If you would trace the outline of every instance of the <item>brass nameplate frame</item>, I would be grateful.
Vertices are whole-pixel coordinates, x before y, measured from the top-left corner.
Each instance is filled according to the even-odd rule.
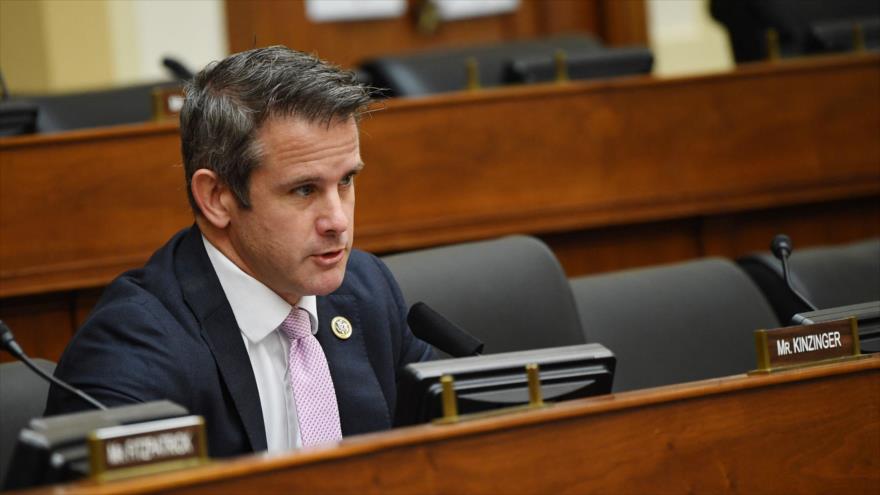
[[[204,419],[200,416],[188,416],[128,425],[108,427],[96,430],[89,435],[88,442],[91,471],[91,476],[99,482],[151,474],[205,464],[208,459]]]
[[[768,330],[756,330],[754,334],[757,358],[757,369],[749,373],[770,373],[790,369],[845,360],[857,359],[861,357],[857,319],[851,318],[815,324],[779,328]]]
[[[181,111],[185,97],[182,88],[172,87],[158,87],[153,89],[152,93],[153,105],[153,119],[156,121],[163,121],[176,119]]]
[[[512,413],[551,407],[552,404],[544,402],[541,387],[539,365],[533,362],[525,367],[528,380],[529,400],[528,404],[507,407],[462,415],[458,415],[457,404],[457,397],[454,387],[454,380],[452,376],[448,375],[441,376],[440,382],[442,389],[442,399],[443,417],[432,420],[433,424],[442,425],[455,424],[461,422],[496,417]]]

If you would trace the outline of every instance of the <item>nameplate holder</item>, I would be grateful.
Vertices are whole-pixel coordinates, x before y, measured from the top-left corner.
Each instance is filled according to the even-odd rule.
[[[750,372],[750,374],[764,374],[816,365],[861,358],[860,345],[857,320],[853,317],[845,319],[813,324],[754,331],[757,360],[757,369]]]
[[[201,416],[188,416],[98,429],[90,434],[88,440],[89,454],[92,478],[100,482],[134,477],[196,466],[208,462],[207,445],[204,420]]]
[[[182,89],[177,87],[157,87],[152,90],[153,108],[153,119],[159,122],[177,119],[184,103],[185,97]]]

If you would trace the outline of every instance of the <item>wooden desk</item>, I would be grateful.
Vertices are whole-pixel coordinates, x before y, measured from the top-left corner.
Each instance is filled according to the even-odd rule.
[[[858,361],[768,376],[737,376],[563,403],[546,409],[449,426],[423,426],[346,439],[337,447],[269,458],[256,456],[218,462],[202,468],[99,486],[87,482],[44,489],[37,493],[56,494],[174,493],[178,494],[301,493],[365,494],[566,493],[867,493],[874,494],[880,483],[880,355]]]
[[[358,179],[356,246],[379,254],[516,233],[539,235],[550,245],[570,276],[683,260],[708,255],[733,257],[766,247],[773,234],[786,230],[800,247],[845,242],[880,234],[880,55],[868,54],[751,65],[730,73],[666,80],[646,78],[523,87],[387,102],[363,121],[361,147],[367,169]],[[191,224],[180,163],[178,130],[174,125],[143,125],[51,135],[0,139],[0,312],[35,356],[57,359],[60,349],[94,304],[97,290],[125,269],[137,267],[177,230]],[[51,349],[45,342],[61,342]]]

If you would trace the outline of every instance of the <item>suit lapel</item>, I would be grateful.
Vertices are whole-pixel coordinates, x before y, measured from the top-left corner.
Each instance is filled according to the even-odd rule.
[[[337,398],[343,435],[349,435],[391,428],[391,417],[387,396],[383,402],[384,393],[370,361],[366,343],[368,330],[360,316],[356,298],[351,295],[331,295],[318,298],[319,330],[316,336],[320,343],[327,359]],[[350,338],[344,340],[335,336],[331,327],[331,320],[338,316],[346,318],[351,324],[353,329]]]
[[[175,268],[186,301],[201,325],[201,331],[213,355],[254,451],[267,450],[266,434],[258,390],[249,358],[233,313],[204,247],[200,230],[194,225],[181,243],[175,259]]]

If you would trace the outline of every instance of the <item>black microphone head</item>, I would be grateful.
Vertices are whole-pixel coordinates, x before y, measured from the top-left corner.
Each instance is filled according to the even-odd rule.
[[[771,251],[776,258],[781,260],[788,257],[791,253],[793,248],[791,238],[784,234],[777,234],[771,242],[770,247]]]
[[[11,330],[6,323],[0,320],[0,345],[2,345],[2,348],[6,350],[17,357],[18,355],[16,351],[20,349],[15,341],[14,336]]]
[[[174,58],[168,57],[162,58],[162,63],[179,81],[187,81],[193,79],[193,73],[180,62]]]
[[[411,307],[406,320],[415,336],[453,357],[473,356],[481,353],[483,348],[484,344],[464,330],[438,313],[422,302],[418,302]]]

